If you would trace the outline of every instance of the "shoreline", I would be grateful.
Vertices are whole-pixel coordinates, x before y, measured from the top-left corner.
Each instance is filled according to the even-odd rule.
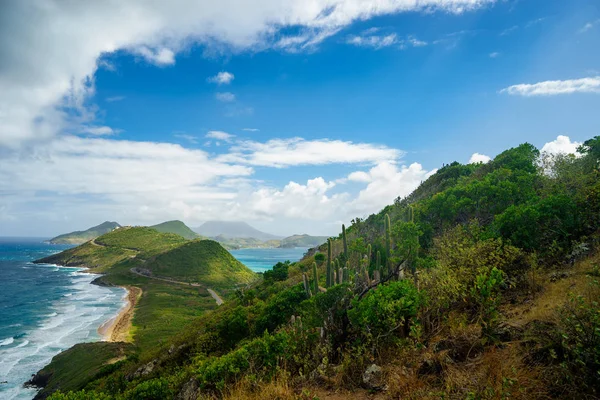
[[[132,286],[122,286],[126,291],[126,305],[120,309],[118,314],[103,323],[98,327],[97,331],[102,338],[101,341],[112,342],[131,342],[130,332],[131,330],[134,313],[134,309],[142,293],[140,288]]]

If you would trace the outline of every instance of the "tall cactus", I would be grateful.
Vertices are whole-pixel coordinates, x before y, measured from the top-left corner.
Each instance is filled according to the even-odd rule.
[[[371,244],[368,244],[367,249],[367,266],[368,268],[371,264],[372,256],[372,248]]]
[[[315,295],[319,293],[319,288],[318,275],[317,266],[316,262],[313,262],[313,288]]]
[[[311,297],[311,293],[310,286],[308,278],[306,274],[303,274],[303,281],[305,292],[307,296],[307,298],[309,298]]]
[[[332,268],[332,248],[331,239],[328,239],[328,249],[327,264],[327,268],[326,287],[328,288],[332,286],[333,284],[332,275],[333,277]]]
[[[412,205],[410,205],[408,206],[407,215],[407,222],[414,222],[414,211]]]
[[[348,260],[348,249],[346,233],[346,229],[344,224],[342,224],[342,232],[343,244],[343,248],[344,252],[345,260]]]
[[[381,269],[381,255],[380,251],[377,251],[376,256],[376,270],[380,271]]]

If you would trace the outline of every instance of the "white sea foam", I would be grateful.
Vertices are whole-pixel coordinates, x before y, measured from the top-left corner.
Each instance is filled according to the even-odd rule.
[[[0,380],[9,382],[0,386],[0,399],[31,399],[35,394],[35,389],[27,389],[22,386],[31,376],[50,362],[53,356],[77,343],[102,340],[96,329],[105,321],[114,317],[122,306],[122,298],[123,289],[103,287],[89,284],[95,279],[96,275],[79,272],[75,269],[68,272],[72,276],[71,285],[68,289],[72,296],[65,296],[51,305],[52,312],[46,315],[36,329],[25,332],[17,336],[16,346],[12,345],[15,341],[13,337],[0,340]],[[56,273],[67,273],[62,267]],[[57,266],[45,265],[41,268],[53,267]]]

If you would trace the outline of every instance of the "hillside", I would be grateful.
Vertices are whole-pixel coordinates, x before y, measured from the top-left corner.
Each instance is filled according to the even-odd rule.
[[[280,237],[257,230],[248,224],[244,222],[218,221],[208,221],[201,225],[201,226],[194,229],[195,232],[203,236],[211,238],[219,236],[230,238],[250,238],[265,241],[275,239],[280,239]]]
[[[168,277],[175,280],[194,281],[217,287],[250,282],[255,279],[255,274],[237,260],[216,241],[208,240],[196,240],[159,255],[146,263],[144,267],[157,276]]]
[[[278,247],[282,248],[305,247],[313,247],[318,246],[327,242],[328,237],[322,236],[312,236],[305,234],[300,235],[295,235],[282,239]]]
[[[77,231],[57,236],[47,241],[52,244],[71,244],[76,245],[81,244],[93,239],[106,233],[110,232],[114,229],[122,227],[116,222],[112,222],[106,221],[101,224],[88,229],[84,231]]]
[[[197,239],[201,237],[182,222],[177,220],[165,222],[155,225],[148,227],[163,233],[171,233],[179,235],[189,240]]]
[[[173,398],[272,399],[292,398],[395,399],[595,399],[600,397],[600,319],[598,313],[600,291],[600,137],[594,137],[580,147],[581,156],[544,157],[529,143],[504,151],[488,164],[468,165],[452,164],[432,176],[413,194],[364,219],[357,219],[338,236],[298,263],[279,263],[259,281],[237,291],[236,296],[214,311],[200,315],[167,341],[130,357],[108,374],[90,379],[85,389],[104,399]],[[165,256],[164,271],[191,268],[195,251],[181,251],[180,257]],[[66,396],[57,393],[52,400],[84,399],[89,393]]]

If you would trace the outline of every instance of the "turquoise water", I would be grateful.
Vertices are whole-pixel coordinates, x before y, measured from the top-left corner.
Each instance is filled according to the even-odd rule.
[[[263,272],[270,269],[278,262],[283,262],[287,260],[292,262],[300,260],[308,249],[309,248],[287,248],[283,249],[277,248],[253,248],[249,249],[231,250],[230,253],[249,268],[255,272]]]
[[[101,340],[96,330],[102,323],[116,315],[124,303],[125,289],[102,287],[90,284],[98,275],[81,273],[78,268],[59,268],[54,265],[35,265],[30,261],[61,251],[71,246],[45,245],[41,239],[29,238],[0,238],[0,346],[0,383],[0,399],[31,399],[37,391],[22,386],[32,375],[49,363],[53,356],[77,343]]]

